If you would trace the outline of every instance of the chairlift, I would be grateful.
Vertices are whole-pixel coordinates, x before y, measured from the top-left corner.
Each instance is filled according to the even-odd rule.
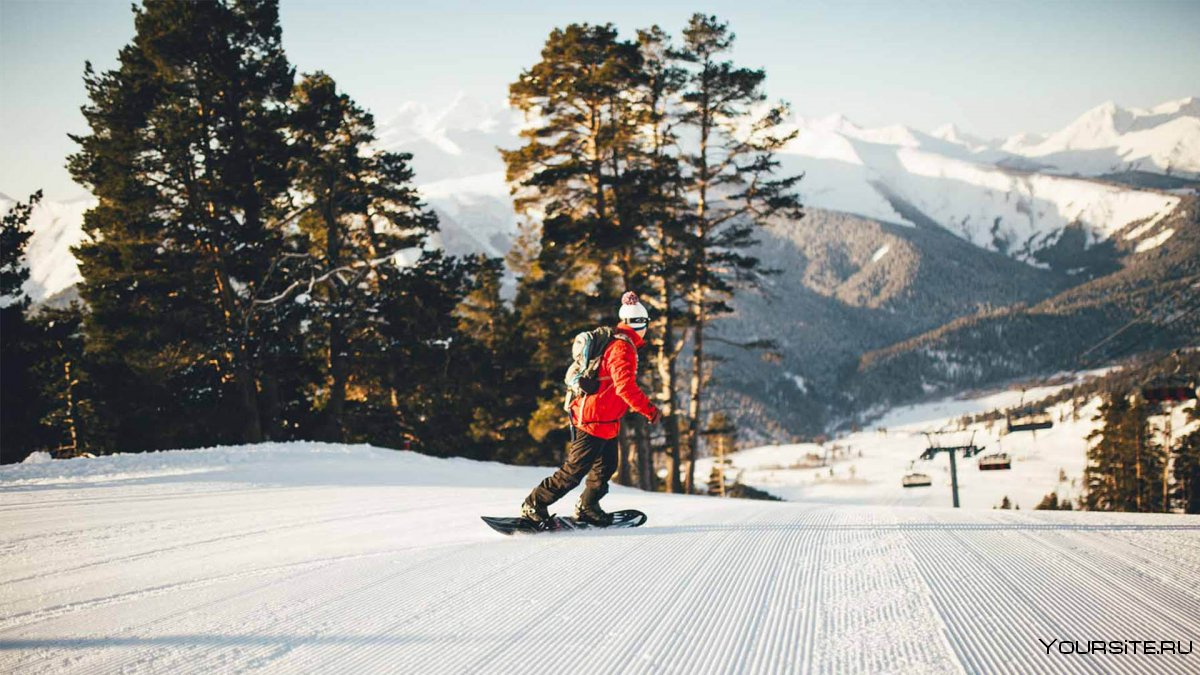
[[[981,457],[978,461],[978,467],[980,471],[1001,470],[1011,470],[1011,457],[1006,453],[1000,452],[996,452]]]
[[[1191,383],[1160,381],[1142,389],[1143,398],[1149,403],[1180,402],[1197,399],[1197,393],[1195,385]]]
[[[1034,431],[1052,428],[1054,424],[1050,414],[1044,411],[1038,411],[1027,410],[1016,413],[1010,413],[1007,417],[1007,429],[1009,433],[1015,432]]]
[[[972,432],[970,441],[964,445],[942,445],[934,440],[934,436],[938,435],[943,432],[925,432],[929,445],[919,458],[923,460],[931,460],[940,453],[946,453],[949,457],[952,493],[952,503],[955,508],[960,506],[956,462],[956,454],[960,453],[965,457],[972,457],[981,453],[984,448],[974,444],[975,433]]]
[[[1142,389],[1142,397],[1149,403],[1174,403],[1195,400],[1197,396],[1197,383],[1194,375],[1181,370],[1182,363],[1177,362],[1173,372],[1155,377],[1145,384]]]
[[[1026,406],[1024,400],[1026,389],[1022,388],[1020,401],[1017,408],[1009,411],[1006,416],[1008,433],[1048,429],[1053,427],[1053,421],[1049,413],[1032,405]]]
[[[928,487],[932,485],[932,479],[928,474],[917,472],[911,472],[904,475],[902,479],[902,486],[905,488],[924,487]]]

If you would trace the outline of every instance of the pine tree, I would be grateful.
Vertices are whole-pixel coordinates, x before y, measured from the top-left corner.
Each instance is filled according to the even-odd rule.
[[[304,286],[306,319],[323,327],[319,339],[325,377],[317,406],[324,412],[319,437],[337,442],[345,438],[344,417],[347,391],[355,365],[354,353],[376,349],[371,343],[374,323],[388,299],[379,292],[382,277],[400,274],[392,260],[404,249],[416,249],[436,227],[436,217],[423,207],[412,183],[411,155],[366,151],[375,138],[374,118],[341,93],[330,76],[320,72],[304,77],[294,91],[291,135],[294,150],[295,188],[301,195],[299,226],[306,236],[301,256],[293,257],[292,270],[307,270],[308,283]]]
[[[44,347],[35,369],[36,376],[41,385],[41,397],[45,402],[41,423],[48,436],[47,447],[54,449],[59,458],[80,456],[86,453],[97,454],[111,448],[107,436],[107,426],[96,416],[95,395],[89,370],[82,331],[84,311],[79,302],[72,302],[67,308],[43,308],[34,319]]]
[[[381,296],[380,319],[377,326],[379,365],[362,374],[363,387],[369,397],[364,403],[366,412],[378,412],[372,390],[385,392],[390,402],[386,427],[375,427],[371,436],[393,447],[410,445],[414,449],[441,456],[457,456],[468,454],[471,447],[467,421],[471,416],[471,397],[468,384],[474,376],[473,352],[469,341],[460,333],[456,311],[473,285],[478,269],[476,259],[459,260],[436,251],[425,251],[416,261],[381,279],[379,291]]]
[[[555,246],[543,246],[537,233],[527,230],[518,239],[507,258],[519,280],[514,305],[515,323],[520,326],[523,338],[532,348],[526,364],[536,381],[533,387],[535,402],[526,426],[529,436],[540,446],[534,454],[540,463],[552,463],[557,461],[568,438],[562,406],[563,393],[559,385],[565,368],[564,359],[569,353],[571,335],[590,328],[592,314],[581,299],[586,297],[586,281],[571,282],[567,270],[573,267]]]
[[[1087,489],[1085,503],[1088,510],[1120,510],[1120,506],[1124,503],[1121,484],[1124,478],[1123,454],[1121,450],[1126,441],[1121,436],[1123,422],[1128,412],[1128,401],[1125,396],[1113,394],[1109,396],[1101,405],[1095,418],[1102,426],[1089,434],[1088,465],[1084,472]]]
[[[1190,514],[1200,513],[1200,429],[1197,429],[1179,439],[1174,448],[1173,469],[1174,487],[1172,500],[1175,508]],[[1200,404],[1193,404],[1190,415],[1193,420],[1200,419]]]
[[[625,175],[636,149],[637,116],[624,93],[637,85],[641,55],[635,44],[620,40],[613,25],[572,24],[549,35],[540,60],[510,85],[510,103],[538,122],[521,131],[525,145],[514,151],[502,151],[509,183],[514,186],[514,205],[524,214],[536,210],[543,214],[541,239],[546,246],[564,248],[578,265],[595,276],[600,297],[610,299],[619,281],[628,287],[631,270],[630,251],[638,234],[624,218],[632,208],[626,198]]]
[[[642,160],[631,184],[637,186],[636,199],[648,250],[647,276],[654,292],[646,300],[655,313],[649,335],[654,349],[652,379],[656,386],[670,463],[669,489],[679,491],[680,425],[677,403],[679,384],[677,365],[684,346],[682,320],[686,312],[680,292],[684,285],[686,222],[687,203],[682,194],[682,167],[677,153],[676,110],[686,74],[673,60],[669,36],[658,25],[638,32],[638,42],[642,57],[642,87],[637,90],[637,109],[644,134]],[[653,490],[657,483],[647,435],[639,425],[634,436],[640,439],[637,452],[639,484],[643,490]]]
[[[0,219],[0,429],[0,463],[18,462],[46,443],[44,430],[39,422],[44,406],[33,370],[40,359],[41,340],[37,330],[26,317],[32,301],[22,287],[30,275],[24,252],[33,231],[28,229],[28,222],[36,205],[42,200],[42,193],[39,189],[24,203],[18,202]]]
[[[764,91],[765,71],[736,67],[723,56],[732,49],[735,36],[725,24],[713,16],[696,13],[683,32],[683,46],[675,55],[688,69],[687,82],[682,98],[681,132],[694,140],[695,146],[683,158],[686,165],[685,191],[693,210],[689,221],[688,301],[692,343],[689,394],[689,425],[685,490],[691,490],[699,440],[706,375],[705,332],[712,319],[733,310],[728,301],[738,285],[755,285],[765,270],[746,249],[756,243],[755,231],[776,217],[801,218],[800,203],[793,189],[801,176],[774,177],[779,165],[774,154],[796,135],[784,131],[785,105],[767,106]]]
[[[528,327],[527,339],[538,345],[530,364],[542,373],[538,406],[530,422],[531,436],[552,446],[565,439],[559,382],[571,334],[592,328],[611,316],[619,294],[635,282],[638,235],[636,224],[631,222],[627,172],[635,160],[637,115],[624,93],[637,85],[640,55],[636,44],[620,40],[613,25],[573,24],[550,33],[539,60],[510,86],[510,104],[526,113],[532,124],[520,133],[526,144],[515,150],[502,152],[517,211],[538,219],[537,232],[527,244],[519,267],[523,269],[515,305],[522,324]]]
[[[272,432],[260,408],[261,366],[263,315],[257,300],[274,295],[283,279],[268,276],[283,252],[281,229],[289,181],[285,129],[293,74],[282,51],[277,2],[270,0],[195,3],[184,0],[148,0],[135,11],[135,38],[120,51],[118,69],[98,75],[88,63],[84,74],[90,102],[83,111],[92,133],[72,138],[82,147],[68,162],[75,180],[90,187],[100,203],[84,217],[89,240],[75,250],[84,279],[79,290],[89,309],[85,329],[104,392],[107,417],[121,421],[117,433],[125,450],[219,442],[257,442]]]
[[[1089,435],[1088,465],[1085,474],[1088,489],[1085,501],[1088,510],[1101,510],[1145,512],[1161,511],[1163,507],[1159,478],[1162,474],[1165,458],[1161,447],[1155,442],[1148,420],[1149,415],[1145,402],[1139,397],[1130,397],[1112,392],[1101,406],[1095,419],[1104,425]]]
[[[526,426],[537,404],[536,392],[539,385],[537,374],[528,367],[533,348],[515,321],[515,313],[501,298],[504,270],[502,260],[480,257],[475,261],[478,266],[473,286],[457,309],[459,333],[471,343],[466,355],[470,368],[461,390],[471,393],[465,400],[464,417],[469,419],[468,434],[477,457],[520,464],[535,464],[542,460]]]

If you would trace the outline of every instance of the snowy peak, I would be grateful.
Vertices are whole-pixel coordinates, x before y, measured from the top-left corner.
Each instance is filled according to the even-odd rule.
[[[947,123],[931,132],[932,137],[954,144],[962,146],[974,152],[980,152],[993,146],[995,142],[990,142],[979,137],[963,132],[958,126],[953,123]]]
[[[1156,106],[1149,111],[1149,115],[1169,115],[1174,116],[1183,115],[1200,117],[1200,98],[1194,97],[1187,97],[1174,101],[1170,101]]]
[[[95,205],[96,201],[89,197],[62,202],[43,200],[33,207],[28,227],[32,232],[25,253],[30,269],[30,278],[24,283],[23,290],[36,304],[81,280],[76,261],[69,248],[83,241],[85,235],[82,228],[84,213]],[[0,215],[8,213],[18,202],[3,196],[0,200]]]
[[[945,124],[929,134],[900,125],[864,129],[841,115],[795,119],[796,139],[785,149],[782,160],[787,171],[806,174],[800,188],[806,205],[853,213],[875,219],[916,226],[940,226],[978,245],[1037,265],[1042,250],[1055,246],[1067,227],[1082,226],[1089,246],[1134,223],[1158,221],[1178,204],[1178,197],[1090,179],[1131,170],[1172,174],[1186,178],[1200,175],[1200,120],[1196,98],[1167,102],[1149,110],[1125,109],[1110,101],[1087,111],[1068,126],[1049,135],[1019,134],[1001,143],[972,136],[953,124]]]
[[[1046,140],[1046,135],[1042,134],[1027,132],[1021,132],[1007,138],[999,148],[1004,151],[1015,154],[1021,154],[1024,149],[1040,144]]]
[[[1200,102],[1194,96],[1164,103],[1147,110],[1124,108],[1110,101],[1088,111],[1067,126],[1036,143],[1019,143],[1012,139],[1004,145],[1005,150],[1045,162],[1058,172],[1083,175],[1098,175],[1133,170],[1200,177]]]
[[[457,131],[476,130],[487,132],[495,130],[497,126],[497,114],[504,109],[500,106],[488,106],[460,92],[454,98],[446,108],[432,108],[424,103],[412,101],[404,103],[380,128],[380,137],[387,135],[397,139],[437,136],[443,136]]]
[[[1086,112],[1065,128],[1051,135],[1041,144],[1030,151],[1030,155],[1045,154],[1055,151],[1099,148],[1113,146],[1122,134],[1129,130],[1136,118],[1135,114],[1118,106],[1114,102],[1109,101]]]
[[[413,151],[417,177],[422,183],[498,171],[501,163],[495,147],[513,145],[520,120],[519,113],[503,105],[489,105],[460,93],[444,108],[434,108],[424,103],[410,102],[403,105],[378,128],[378,147],[388,150]]]

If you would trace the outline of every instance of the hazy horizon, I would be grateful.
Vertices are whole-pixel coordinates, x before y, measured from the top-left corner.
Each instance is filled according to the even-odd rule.
[[[437,110],[459,93],[488,103],[504,101],[508,83],[536,60],[548,31],[571,22],[613,22],[626,37],[655,22],[676,35],[693,11],[705,11],[727,20],[738,37],[733,57],[740,65],[766,68],[768,95],[789,101],[798,115],[818,117],[839,113],[866,127],[901,124],[928,131],[949,122],[981,138],[1003,138],[1019,132],[1042,133],[1060,128],[1087,110],[1111,99],[1123,107],[1144,108],[1198,94],[1194,73],[1200,72],[1200,2],[1147,2],[877,3],[651,3],[615,2],[608,5],[458,2],[394,4],[374,1],[340,5],[312,0],[286,0],[280,5],[284,47],[297,72],[326,71],[382,124],[406,101],[419,101]],[[115,67],[117,51],[133,38],[133,18],[126,0],[43,2],[0,0],[0,148],[0,191],[20,200],[40,186],[51,200],[68,200],[86,194],[64,170],[65,157],[76,148],[65,134],[87,132],[79,107],[87,102],[81,76],[85,59],[101,70]]]

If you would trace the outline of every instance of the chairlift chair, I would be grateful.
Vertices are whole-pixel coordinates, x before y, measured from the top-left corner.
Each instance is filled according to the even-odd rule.
[[[1197,399],[1197,387],[1196,374],[1182,370],[1182,363],[1177,363],[1173,372],[1154,377],[1142,387],[1142,395],[1145,400],[1150,403],[1182,402]]]
[[[980,471],[1001,470],[1011,470],[1011,459],[1008,454],[1000,452],[985,455],[978,460],[978,467]]]
[[[1014,432],[1033,431],[1052,428],[1054,423],[1049,413],[1042,411],[1029,411],[1028,410],[1016,414],[1010,413],[1007,417],[1007,429],[1010,433]]]
[[[923,487],[928,487],[932,485],[932,478],[927,474],[916,472],[911,472],[904,475],[902,479],[902,485],[904,488]]]
[[[1163,402],[1180,402],[1194,400],[1196,396],[1196,389],[1194,384],[1160,384],[1156,386],[1142,388],[1141,397],[1151,404],[1163,404]]]

